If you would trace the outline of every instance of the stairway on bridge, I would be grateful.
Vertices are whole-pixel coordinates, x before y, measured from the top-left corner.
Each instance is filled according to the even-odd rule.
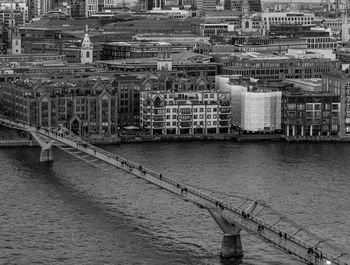
[[[118,168],[136,176],[195,204],[201,208],[208,210],[211,215],[218,224],[224,233],[221,255],[222,258],[237,258],[243,255],[240,233],[243,230],[278,248],[287,253],[295,256],[307,264],[324,264],[349,265],[350,263],[342,259],[348,253],[343,253],[336,247],[308,231],[287,218],[273,211],[266,205],[242,197],[240,202],[236,201],[229,203],[224,199],[210,195],[199,188],[177,182],[145,167],[92,145],[75,135],[70,134],[66,131],[56,129],[40,128],[14,121],[4,116],[0,116],[0,124],[13,128],[30,132],[42,147],[41,161],[52,161],[52,147],[54,142],[58,148],[95,167],[101,167],[107,164]],[[228,196],[238,198],[238,196]]]

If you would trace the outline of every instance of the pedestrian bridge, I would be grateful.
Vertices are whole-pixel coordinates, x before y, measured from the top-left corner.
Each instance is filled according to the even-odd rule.
[[[227,202],[226,199],[221,199],[202,189],[180,183],[138,164],[99,148],[88,143],[77,136],[62,130],[36,127],[16,121],[1,115],[0,124],[7,127],[29,132],[41,147],[40,161],[44,162],[53,160],[52,146],[54,145],[77,158],[96,167],[108,164],[134,175],[167,191],[208,211],[224,233],[220,257],[225,258],[238,258],[243,256],[240,232],[242,230],[254,235],[262,240],[287,253],[296,257],[307,264],[323,264],[350,265],[350,262],[345,260],[348,254],[343,252],[325,240],[318,237],[292,221],[270,209],[267,205],[241,197],[241,202]]]

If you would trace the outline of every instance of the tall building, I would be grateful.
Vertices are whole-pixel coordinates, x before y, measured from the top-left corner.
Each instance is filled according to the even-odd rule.
[[[250,7],[250,11],[254,13],[255,12],[260,12],[262,11],[261,0],[248,0],[249,6]],[[244,0],[231,0],[230,5],[230,6],[233,11],[237,11],[240,12],[242,11],[242,7],[244,2]]]
[[[216,9],[216,0],[198,0],[196,1],[197,5],[197,10],[201,12],[211,11],[215,11]]]
[[[33,4],[34,12],[34,17],[40,17],[44,15],[52,9],[52,0],[36,0],[34,1],[32,0]]]
[[[350,27],[349,20],[346,13],[345,12],[342,16],[342,20],[341,35],[342,33],[341,38],[342,42],[346,42],[349,41],[350,31]]]
[[[75,18],[76,17],[85,17],[86,13],[86,2],[89,0],[72,0],[71,5],[71,17]]]
[[[98,12],[99,2],[99,0],[85,0],[85,16],[88,17],[97,12]]]

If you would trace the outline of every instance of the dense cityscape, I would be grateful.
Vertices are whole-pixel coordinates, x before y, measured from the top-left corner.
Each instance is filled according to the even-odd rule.
[[[60,1],[56,0],[24,1],[1,1],[1,73],[0,106],[3,113],[24,122],[49,127],[63,126],[78,135],[93,142],[114,142],[153,139],[175,139],[188,138],[253,140],[258,139],[312,140],[317,141],[350,139],[349,85],[350,80],[348,64],[350,53],[348,46],[350,25],[347,21],[347,4],[340,1],[315,3],[262,3],[258,0],[192,1],[128,1],[110,0]]]
[[[0,0],[0,264],[69,264],[236,265],[240,264],[261,265],[350,265],[350,206],[349,201],[350,139],[350,6],[347,0],[294,1],[290,0]]]

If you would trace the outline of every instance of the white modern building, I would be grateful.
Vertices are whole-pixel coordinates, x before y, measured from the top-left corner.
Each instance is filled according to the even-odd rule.
[[[314,21],[315,17],[314,13],[308,12],[264,12],[262,13],[261,14],[262,20],[267,29],[269,29],[271,24],[293,24],[310,25],[314,24]]]
[[[223,92],[229,93],[231,100],[231,123],[234,125],[241,126],[241,96],[242,92],[246,92],[247,90],[247,86],[243,84],[241,75],[219,75],[215,76],[215,88]]]
[[[179,92],[161,91],[144,91],[140,93],[140,123],[142,128],[150,129],[152,135],[166,135],[205,134],[228,133],[231,125],[230,120],[230,114],[231,110],[229,93],[214,91]]]
[[[138,41],[153,41],[157,42],[178,43],[190,43],[188,44],[197,43],[209,43],[210,38],[208,37],[199,36],[186,34],[168,34],[170,35],[163,34],[159,34],[153,33],[155,34],[136,34],[134,38]]]
[[[161,9],[161,7],[156,7],[149,11],[150,15],[151,14],[165,15],[171,18],[185,18],[190,17],[192,16],[192,12],[188,10],[182,10],[177,7],[173,7],[170,9]]]
[[[241,93],[241,126],[242,130],[250,132],[264,131],[265,132],[272,132],[281,129],[281,102],[282,92],[278,91],[260,90],[259,89],[254,91],[245,91]]]

